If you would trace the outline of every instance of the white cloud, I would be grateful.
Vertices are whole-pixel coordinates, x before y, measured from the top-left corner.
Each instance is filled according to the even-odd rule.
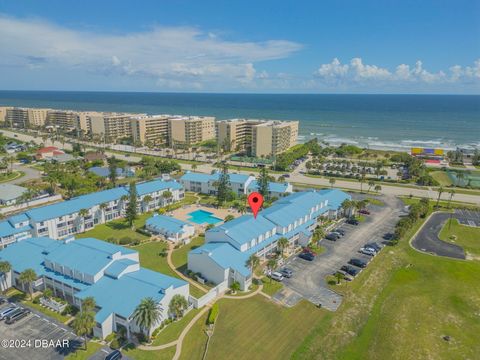
[[[157,26],[147,31],[121,34],[112,34],[74,30],[35,19],[22,19],[0,16],[0,64],[4,66],[27,67],[31,68],[50,67],[87,71],[93,73],[150,78],[158,84],[174,84],[176,88],[186,84],[194,84],[195,88],[200,84],[220,80],[227,83],[247,84],[256,78],[255,63],[284,58],[301,49],[302,45],[294,42],[283,40],[270,40],[263,42],[245,42],[226,40],[217,34],[189,27],[165,27]],[[43,61],[31,61],[36,58]]]
[[[468,66],[464,67],[457,65],[450,67],[448,72],[441,71],[435,72],[430,72],[423,67],[423,63],[419,60],[412,66],[405,64],[400,64],[392,71],[386,68],[371,64],[364,64],[362,59],[357,57],[350,60],[349,64],[343,64],[335,57],[330,63],[322,64],[314,73],[315,77],[324,83],[329,84],[355,85],[382,84],[439,84],[467,82],[480,82],[480,59],[476,60],[473,67]]]

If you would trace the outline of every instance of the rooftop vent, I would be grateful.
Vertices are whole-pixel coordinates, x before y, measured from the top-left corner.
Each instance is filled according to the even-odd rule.
[[[75,240],[75,237],[73,236],[71,236],[66,238],[63,240],[64,245],[65,244],[69,243]]]

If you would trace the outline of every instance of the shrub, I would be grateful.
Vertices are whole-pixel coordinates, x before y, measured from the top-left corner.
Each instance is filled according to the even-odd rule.
[[[71,315],[75,316],[79,311],[79,309],[75,306],[73,305],[69,305],[62,311],[62,315]]]
[[[40,302],[40,297],[42,296],[39,296],[35,297],[32,301],[33,304],[39,304]]]
[[[111,342],[110,344],[110,348],[114,350],[119,349],[121,345],[119,340],[118,338],[114,338]]]
[[[215,303],[210,310],[207,321],[208,324],[214,324],[218,315],[219,310],[218,305],[219,304]]]
[[[122,245],[126,245],[131,243],[132,241],[133,240],[129,237],[122,237],[121,239],[120,237],[119,244]]]
[[[147,236],[151,236],[151,233],[146,230],[142,228],[137,228],[135,231],[140,234]]]
[[[105,340],[107,343],[110,342],[115,339],[116,335],[115,332],[112,332],[112,333],[108,335],[105,339]]]

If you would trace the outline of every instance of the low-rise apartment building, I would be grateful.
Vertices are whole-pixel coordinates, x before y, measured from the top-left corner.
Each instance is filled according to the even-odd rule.
[[[285,151],[296,144],[298,135],[298,121],[285,121],[267,120],[245,119],[231,119],[217,122],[217,140],[220,146],[230,151],[244,151],[249,155],[257,157],[277,155]]]
[[[168,119],[168,137],[170,146],[180,145],[189,146],[200,143],[207,140],[214,139],[215,137],[215,117],[191,116],[175,116]]]
[[[13,286],[24,291],[29,286],[19,281],[20,273],[27,269],[33,269],[38,277],[32,284],[33,290],[43,291],[48,288],[52,290],[55,296],[63,299],[81,309],[83,299],[93,297],[96,302],[94,336],[103,339],[114,331],[119,331],[121,327],[125,327],[129,339],[131,334],[143,331],[133,319],[133,312],[144,298],[153,298],[158,305],[159,319],[148,330],[150,334],[165,320],[170,317],[169,304],[173,296],[179,295],[189,299],[189,286],[187,282],[141,267],[137,251],[92,238],[75,239],[71,238],[63,241],[59,241],[45,237],[27,239],[10,246],[0,252],[0,260],[10,262],[12,269],[0,284],[1,291]]]
[[[191,251],[188,256],[188,269],[196,273],[200,273],[203,278],[216,284],[228,281],[229,286],[234,282],[239,282],[241,290],[247,290],[251,284],[252,274],[247,262],[251,255],[255,255],[264,260],[268,254],[278,250],[278,240],[283,237],[287,238],[290,248],[298,245],[305,246],[309,243],[314,229],[325,218],[336,218],[341,210],[341,205],[344,200],[352,198],[348,194],[336,189],[330,190],[297,192],[280,199],[270,207],[259,212],[256,218],[251,215],[244,215],[207,231],[204,236],[206,244]]]
[[[215,172],[212,174],[207,174],[195,172],[186,172],[179,180],[186,191],[190,191],[212,195],[215,195],[217,191],[215,184],[220,179],[220,172]],[[232,173],[228,173],[231,190],[238,196],[247,195],[254,191],[258,191],[258,184],[254,176]],[[269,195],[272,197],[280,197],[292,192],[293,188],[291,184],[287,183],[281,183],[269,182]]]
[[[145,227],[148,231],[155,235],[159,235],[165,239],[174,243],[175,244],[185,244],[189,243],[191,238],[195,233],[195,227],[191,224],[187,222],[168,216],[162,215],[158,215],[154,214],[153,216],[146,220]]]
[[[27,237],[42,237],[46,236],[53,239],[61,239],[91,229],[98,224],[102,224],[112,220],[124,217],[129,197],[129,186],[124,186],[80,196],[69,200],[32,209],[21,214],[0,222],[0,246],[5,247],[12,243]],[[173,181],[156,180],[136,184],[137,196],[137,206],[139,212],[147,212],[167,205],[173,202],[181,200],[184,196],[184,192],[180,183]],[[169,197],[163,196],[167,191],[171,193]]]

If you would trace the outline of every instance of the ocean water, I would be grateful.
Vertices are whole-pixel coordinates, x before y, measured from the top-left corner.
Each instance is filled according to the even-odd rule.
[[[413,146],[438,147],[450,149],[460,146],[480,146],[480,96],[432,95],[346,95],[274,94],[223,94],[95,92],[0,91],[0,105],[59,108],[64,109],[133,112],[156,114],[212,115],[219,119],[243,117],[265,119],[300,120],[300,141],[305,141],[314,137],[332,144],[349,143],[376,149],[399,149],[407,150]]]

